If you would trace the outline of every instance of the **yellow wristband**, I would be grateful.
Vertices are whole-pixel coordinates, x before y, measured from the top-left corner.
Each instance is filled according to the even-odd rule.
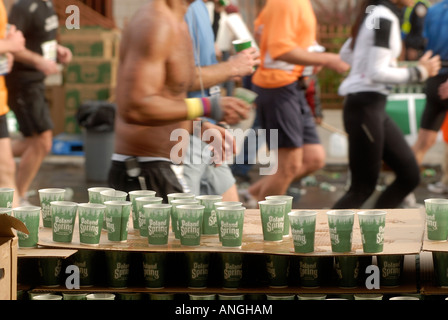
[[[204,115],[204,110],[203,105],[201,99],[197,98],[186,98],[185,101],[187,105],[187,119],[192,120],[198,117],[200,117]]]

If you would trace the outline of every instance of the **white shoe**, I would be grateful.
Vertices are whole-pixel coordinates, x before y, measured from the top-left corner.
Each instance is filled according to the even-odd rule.
[[[448,186],[443,183],[440,181],[433,184],[428,184],[427,189],[431,192],[435,193],[440,194],[448,193]]]

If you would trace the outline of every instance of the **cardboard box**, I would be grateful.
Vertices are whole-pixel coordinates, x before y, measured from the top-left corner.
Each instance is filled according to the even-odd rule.
[[[118,64],[118,61],[110,59],[84,58],[74,58],[70,64],[65,67],[64,74],[64,79],[66,84],[103,84],[114,85],[116,82],[116,76]]]
[[[15,229],[23,232],[29,235],[29,233],[25,225],[19,220],[6,214],[0,214],[0,300],[17,300],[17,266],[18,238],[12,229]]]
[[[65,92],[65,109],[68,111],[76,111],[82,103],[83,103],[87,100],[108,100],[111,95],[112,91],[111,85],[107,84],[97,84],[93,85],[77,84],[67,84],[64,86]]]
[[[60,35],[60,44],[68,48],[72,51],[73,57],[90,57],[110,59],[118,57],[119,51],[119,46],[120,40],[118,31],[106,31],[92,30],[87,32],[81,32],[65,33]]]

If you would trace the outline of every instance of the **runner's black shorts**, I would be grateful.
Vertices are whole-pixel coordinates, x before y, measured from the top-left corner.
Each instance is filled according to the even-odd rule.
[[[6,138],[10,137],[8,127],[6,114],[1,116],[0,117],[0,138]]]
[[[442,75],[438,75],[427,80],[425,92],[426,94],[426,104],[421,120],[421,128],[434,131],[439,131],[444,121],[446,113],[448,110],[448,99],[441,99],[438,93],[439,86],[448,80],[448,74],[444,74]]]
[[[149,161],[147,162],[139,162],[139,166],[141,170],[140,176],[145,177],[146,186],[148,190],[156,191],[156,196],[164,198],[164,203],[168,203],[167,195],[170,193],[182,193],[183,189],[179,182],[179,181],[171,167],[171,163],[167,161]],[[108,176],[108,183],[111,188],[129,193],[131,191],[142,189],[141,188],[138,177],[130,177],[127,173],[125,162],[117,161],[113,161]]]
[[[258,115],[260,120],[261,128],[266,130],[266,143],[270,149],[276,149],[271,143],[271,136],[277,129],[278,135],[278,148],[301,148],[305,144],[319,144],[320,140],[316,128],[314,117],[305,97],[305,92],[299,87],[297,81],[292,84],[277,88],[262,88],[254,85],[254,90],[258,95],[256,102]]]
[[[49,106],[45,97],[45,84],[41,81],[34,81],[36,82],[25,83],[8,83],[8,102],[9,106],[15,115],[18,123],[20,132],[26,137],[41,133],[48,130],[52,130],[54,126],[51,117]],[[55,106],[59,108],[64,108],[64,106]]]

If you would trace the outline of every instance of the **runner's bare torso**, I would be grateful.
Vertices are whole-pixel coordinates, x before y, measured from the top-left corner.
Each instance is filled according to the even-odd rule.
[[[136,156],[145,156],[170,158],[170,152],[173,146],[178,144],[178,141],[170,141],[170,134],[174,129],[183,128],[188,130],[191,125],[191,121],[183,121],[187,116],[187,110],[184,100],[190,87],[194,81],[195,71],[192,43],[184,17],[188,4],[192,1],[174,0],[152,0],[143,6],[124,30],[120,50],[120,62],[118,70],[116,94],[117,110],[115,126],[115,153]]]

